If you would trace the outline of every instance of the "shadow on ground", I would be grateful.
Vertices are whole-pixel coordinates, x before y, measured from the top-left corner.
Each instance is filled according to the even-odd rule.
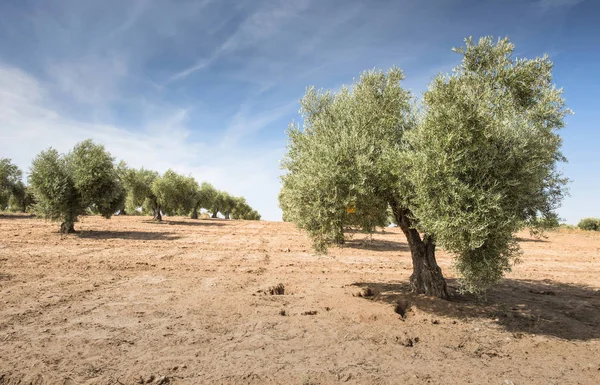
[[[527,238],[517,237],[514,239],[518,242],[529,242],[540,243],[544,243],[549,242],[548,240],[541,238]]]
[[[571,340],[587,340],[600,338],[600,291],[589,287],[559,283],[548,280],[541,281],[506,279],[488,292],[484,300],[473,295],[457,293],[458,283],[454,280],[447,280],[451,297],[450,301],[412,294],[408,282],[387,283],[360,282],[352,285],[363,288],[370,288],[373,295],[367,299],[389,303],[410,315],[409,309],[413,306],[423,311],[440,316],[463,319],[472,318],[488,318],[494,320],[506,330],[515,333],[526,333],[546,335]]]
[[[93,231],[81,231],[75,234],[79,237],[87,239],[117,239],[140,240],[174,240],[182,238],[176,234],[153,232],[131,231]]]
[[[173,221],[167,220],[166,223],[170,225],[192,226],[224,226],[227,224],[226,223],[211,221],[199,219],[198,220],[182,221]]]
[[[23,219],[36,218],[36,214],[18,213],[0,213],[0,219]]]
[[[374,251],[409,251],[408,243],[402,242],[393,241],[374,239],[347,239],[343,245],[340,246],[344,247]]]
[[[188,226],[224,226],[228,224],[219,222],[200,219],[196,220],[184,221],[180,221],[164,219],[163,221],[159,222],[152,220],[145,220],[141,222],[146,223],[160,225],[167,225]]]

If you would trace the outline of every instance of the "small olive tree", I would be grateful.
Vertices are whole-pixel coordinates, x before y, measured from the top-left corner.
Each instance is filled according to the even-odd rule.
[[[0,158],[0,211],[4,210],[9,206],[9,202],[14,195],[19,193],[20,188],[24,187],[22,183],[22,171],[7,158]]]
[[[561,141],[556,131],[564,126],[564,118],[567,113],[560,91],[553,86],[551,74],[552,64],[547,57],[530,60],[512,58],[513,46],[506,38],[494,44],[492,38],[483,38],[476,45],[468,38],[465,47],[455,50],[463,56],[462,63],[449,75],[437,77],[425,93],[422,111],[416,111],[411,95],[400,86],[404,74],[396,67],[387,72],[371,71],[364,73],[352,88],[345,87],[336,93],[309,90],[301,102],[303,128],[293,123],[288,130],[289,142],[282,166],[286,172],[282,179],[280,202],[284,219],[308,231],[318,251],[325,251],[329,244],[343,242],[345,226],[356,226],[369,230],[386,223],[389,210],[406,237],[411,251],[413,270],[410,280],[413,291],[443,298],[448,296],[445,280],[435,258],[436,243],[456,255],[456,266],[466,290],[477,292],[497,283],[519,252],[512,233],[527,224],[544,223],[563,197],[565,180],[557,171],[556,163],[564,159],[559,150]]]
[[[253,210],[251,206],[247,203],[244,197],[234,197],[234,206],[231,212],[231,219],[254,220],[260,220],[261,216],[257,211]]]
[[[38,154],[32,164],[29,179],[36,201],[36,211],[48,219],[61,222],[60,233],[74,233],[74,224],[79,216],[85,214],[87,209],[91,209],[109,219],[122,203],[125,198],[125,191],[118,178],[113,158],[102,145],[95,144],[90,139],[77,144],[70,153],[63,155],[51,148]]]
[[[193,178],[188,177],[178,174],[172,170],[167,170],[164,174],[153,181],[151,190],[155,197],[158,205],[158,209],[159,215],[155,218],[160,221],[163,217],[159,214],[161,210],[169,215],[186,214],[190,212],[196,203],[194,199],[197,185]]]
[[[138,210],[140,207],[146,213],[151,213],[153,218],[160,221],[162,219],[159,202],[152,188],[154,181],[158,178],[159,174],[155,171],[142,168],[138,169],[129,168],[123,175],[123,182],[127,192],[126,207],[128,207],[130,211]]]
[[[209,210],[213,207],[215,199],[217,198],[218,192],[210,183],[204,182],[198,187],[197,184],[193,198],[194,203],[193,208],[191,215],[191,219],[198,219],[198,213],[201,208]]]

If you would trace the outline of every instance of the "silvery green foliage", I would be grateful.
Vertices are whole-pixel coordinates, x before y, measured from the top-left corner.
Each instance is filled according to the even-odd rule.
[[[106,218],[110,218],[119,208],[125,200],[125,191],[123,186],[120,181],[117,171],[114,158],[105,150],[104,146],[96,144],[89,139],[75,145],[73,149],[65,158],[67,167],[79,196],[80,204],[84,207],[91,207],[97,212]]]
[[[154,182],[158,177],[158,172],[142,168],[141,168],[139,169],[129,169],[124,173],[123,180],[127,193],[127,209],[131,212],[137,211],[138,208],[142,207],[144,213],[150,212],[154,214],[158,208],[158,202],[156,196],[152,190],[152,186]]]
[[[552,62],[546,57],[529,60],[512,58],[513,46],[506,38],[495,43],[491,38],[483,38],[476,45],[468,38],[466,47],[455,50],[463,55],[462,64],[450,75],[436,77],[424,96],[422,110],[416,115],[409,93],[401,88],[402,72],[396,67],[387,72],[368,71],[350,88],[345,87],[336,93],[308,90],[301,103],[302,125],[293,124],[289,127],[287,152],[281,163],[285,173],[279,198],[284,220],[294,222],[309,233],[316,250],[325,251],[329,244],[342,240],[344,226],[357,226],[367,230],[387,222],[388,205],[393,205],[402,218],[409,220],[411,226],[426,234],[425,239],[434,240],[456,256],[456,268],[462,276],[463,288],[474,293],[484,290],[499,280],[520,253],[512,234],[526,225],[542,226],[556,221],[554,211],[564,195],[566,181],[557,170],[557,163],[564,160],[560,150],[561,140],[557,133],[568,113],[559,90],[552,84]],[[355,213],[348,213],[348,207],[356,207]]]
[[[12,164],[11,160],[7,158],[0,158],[0,210],[6,209],[10,199],[21,186],[22,172],[16,165]]]
[[[202,182],[200,186],[196,192],[196,196],[197,204],[198,208],[203,208],[208,210],[213,207],[214,202],[217,196],[218,192],[210,183],[206,182]]]
[[[556,131],[564,126],[564,118],[568,113],[560,90],[553,87],[551,71],[554,64],[546,56],[531,60],[513,58],[514,46],[506,38],[495,43],[489,36],[476,42],[466,39],[466,47],[454,50],[463,55],[462,63],[449,75],[438,75],[424,95],[422,120],[416,129],[407,136],[412,149],[409,177],[415,187],[415,195],[411,203],[412,212],[419,218],[422,228],[435,235],[438,244],[456,255],[456,266],[468,291],[477,291],[488,288],[502,277],[503,273],[510,270],[511,262],[520,252],[512,235],[527,223],[544,223],[543,218],[550,218],[565,193],[564,186],[566,182],[557,169],[557,162],[565,160],[560,151],[561,140]]]
[[[62,155],[52,148],[41,152],[33,161],[29,178],[36,201],[36,212],[51,220],[64,222],[67,231],[77,219],[78,215],[83,215],[89,207],[108,218],[114,213],[125,197],[124,190],[119,181],[113,159],[103,146],[95,144],[90,139],[76,145],[71,153]]]
[[[308,232],[317,251],[325,252],[329,243],[343,241],[343,227],[356,226],[368,230],[387,223],[387,210],[390,197],[405,201],[410,194],[410,186],[399,166],[399,157],[408,148],[403,140],[404,132],[414,127],[410,93],[401,88],[400,81],[405,77],[397,67],[386,72],[378,71],[365,72],[351,88],[344,87],[336,93],[317,91],[310,87],[301,102],[302,126],[292,123],[287,132],[289,137],[287,151],[281,166],[287,172],[282,178],[283,185],[279,198],[285,221],[292,221]],[[355,213],[348,213],[348,207],[355,207]]]
[[[153,181],[151,190],[156,198],[161,209],[166,213],[172,215],[185,214],[192,210],[195,204],[194,199],[196,186],[196,182],[191,178],[178,174],[172,170],[167,170],[164,174]]]
[[[245,198],[241,197],[234,197],[234,206],[231,212],[231,219],[254,220],[260,220],[261,216],[247,203]]]

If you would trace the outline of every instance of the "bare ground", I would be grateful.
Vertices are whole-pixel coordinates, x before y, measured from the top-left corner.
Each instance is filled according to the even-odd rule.
[[[313,255],[307,237],[287,223],[171,218],[161,225],[140,217],[86,218],[75,226],[80,233],[63,237],[57,233],[58,225],[34,218],[0,215],[0,384],[196,384],[200,383],[247,384],[443,384],[600,384],[600,234],[575,231],[553,232],[542,242],[520,233],[524,261],[484,300],[456,293],[458,285],[453,276],[450,256],[440,251],[438,257],[453,293],[449,302],[408,294],[407,283],[412,268],[404,237],[394,228],[368,238],[358,233],[342,248],[335,248],[326,256]]]

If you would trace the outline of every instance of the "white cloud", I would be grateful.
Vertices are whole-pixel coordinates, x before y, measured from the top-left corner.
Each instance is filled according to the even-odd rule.
[[[224,142],[225,147],[212,145],[191,139],[193,132],[186,126],[188,114],[186,109],[171,109],[162,120],[154,116],[137,132],[109,124],[82,122],[60,114],[52,107],[50,91],[45,84],[21,70],[0,65],[0,155],[11,159],[27,173],[31,161],[38,152],[51,146],[62,152],[69,151],[76,142],[89,138],[104,145],[118,159],[123,159],[133,167],[145,167],[162,172],[169,168],[181,173],[193,175],[198,181],[207,181],[235,195],[241,195],[268,220],[280,220],[281,214],[277,206],[277,194],[279,190],[279,174],[278,161],[284,152],[282,148],[264,149],[249,149],[238,147],[235,140]],[[257,117],[255,121],[244,121],[241,114],[231,130],[231,134],[242,135],[235,127],[246,125],[256,130],[272,121],[267,115]]]

